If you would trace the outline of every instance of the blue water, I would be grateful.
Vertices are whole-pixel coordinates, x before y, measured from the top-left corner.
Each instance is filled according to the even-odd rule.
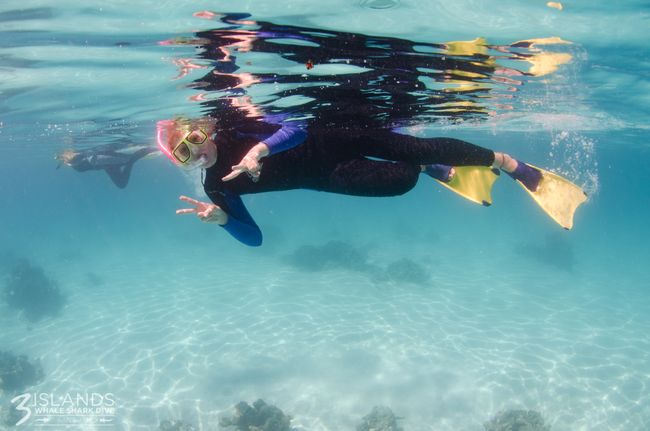
[[[650,320],[649,310],[650,214],[649,171],[650,57],[647,40],[650,9],[645,1],[610,2],[566,1],[561,11],[543,2],[457,0],[453,2],[408,1],[380,2],[339,0],[322,3],[302,1],[208,2],[59,2],[7,1],[0,4],[0,257],[0,348],[41,363],[45,377],[22,392],[62,397],[71,393],[113,394],[115,410],[106,415],[49,416],[50,429],[155,430],[163,420],[181,420],[201,430],[214,430],[237,402],[262,398],[291,415],[296,430],[350,430],[376,405],[390,406],[404,430],[479,430],[503,410],[537,411],[552,430],[650,430]],[[503,87],[494,86],[486,102],[496,112],[478,121],[429,123],[412,128],[412,133],[465,139],[561,172],[589,192],[589,201],[577,211],[573,231],[562,231],[507,176],[498,181],[490,209],[474,205],[423,178],[412,192],[396,198],[368,199],[297,190],[244,197],[266,237],[263,248],[246,248],[214,226],[174,215],[180,193],[202,198],[195,179],[182,174],[161,156],[137,162],[126,190],[116,189],[104,173],[57,169],[53,156],[65,148],[85,148],[121,140],[153,146],[156,120],[200,113],[188,84],[206,71],[192,70],[182,78],[174,60],[196,57],[194,47],[158,43],[220,26],[218,21],[192,16],[202,10],[251,13],[254,20],[439,43],[485,38],[490,45],[507,45],[520,40],[558,36],[572,45],[542,47],[543,52],[569,54],[572,59],[554,72],[529,79],[506,101],[513,109],[500,108]],[[60,314],[32,322],[9,304],[4,293],[17,258],[28,259],[68,297]],[[14,429],[6,418],[16,392],[0,391],[0,428]],[[298,265],[306,247],[322,251],[312,263],[330,263],[314,270]],[[34,415],[19,428],[44,430],[43,416]]]

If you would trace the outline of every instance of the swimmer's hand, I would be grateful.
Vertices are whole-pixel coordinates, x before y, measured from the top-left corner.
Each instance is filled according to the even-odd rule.
[[[180,196],[179,199],[194,206],[194,208],[185,208],[176,210],[176,214],[196,214],[201,221],[209,223],[216,223],[224,226],[228,220],[228,214],[218,206],[210,203],[200,201],[184,196]]]
[[[262,163],[259,163],[261,159],[269,154],[269,149],[267,145],[263,143],[258,143],[244,156],[238,165],[232,166],[232,172],[222,178],[222,181],[229,181],[244,173],[248,174],[252,181],[257,182],[261,173]]]

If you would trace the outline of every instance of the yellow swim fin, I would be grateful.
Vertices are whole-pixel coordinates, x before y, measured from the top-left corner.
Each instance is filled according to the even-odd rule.
[[[443,182],[436,179],[437,182],[450,190],[471,201],[484,206],[489,206],[492,204],[491,191],[494,183],[499,177],[499,171],[490,167],[480,166],[454,166],[455,173],[452,179],[448,182]]]
[[[536,191],[532,192],[520,181],[516,180],[548,215],[565,229],[570,230],[573,226],[573,219],[576,209],[587,200],[587,195],[580,187],[559,175],[545,170],[529,164],[526,164],[542,173],[542,177],[537,187]]]

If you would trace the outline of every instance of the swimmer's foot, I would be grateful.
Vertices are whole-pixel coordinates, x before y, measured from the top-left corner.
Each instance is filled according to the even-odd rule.
[[[514,179],[520,181],[526,188],[532,192],[536,192],[542,178],[542,174],[539,170],[532,167],[518,160],[516,169],[512,172],[505,172]]]
[[[453,179],[455,174],[455,170],[453,166],[444,165],[440,164],[431,164],[424,167],[424,172],[433,178],[444,183],[448,183]]]

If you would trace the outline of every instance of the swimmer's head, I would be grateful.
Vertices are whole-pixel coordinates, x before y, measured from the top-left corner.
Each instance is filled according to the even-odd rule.
[[[69,166],[71,166],[75,157],[79,154],[74,151],[69,149],[67,149],[56,155],[53,158],[59,162],[57,169],[62,165],[60,164],[65,164]]]
[[[174,120],[162,120],[157,123],[157,143],[162,152],[176,165],[184,169],[207,168],[213,165],[216,161],[216,147],[211,137],[213,126],[208,120],[203,119],[197,120],[176,119]]]

